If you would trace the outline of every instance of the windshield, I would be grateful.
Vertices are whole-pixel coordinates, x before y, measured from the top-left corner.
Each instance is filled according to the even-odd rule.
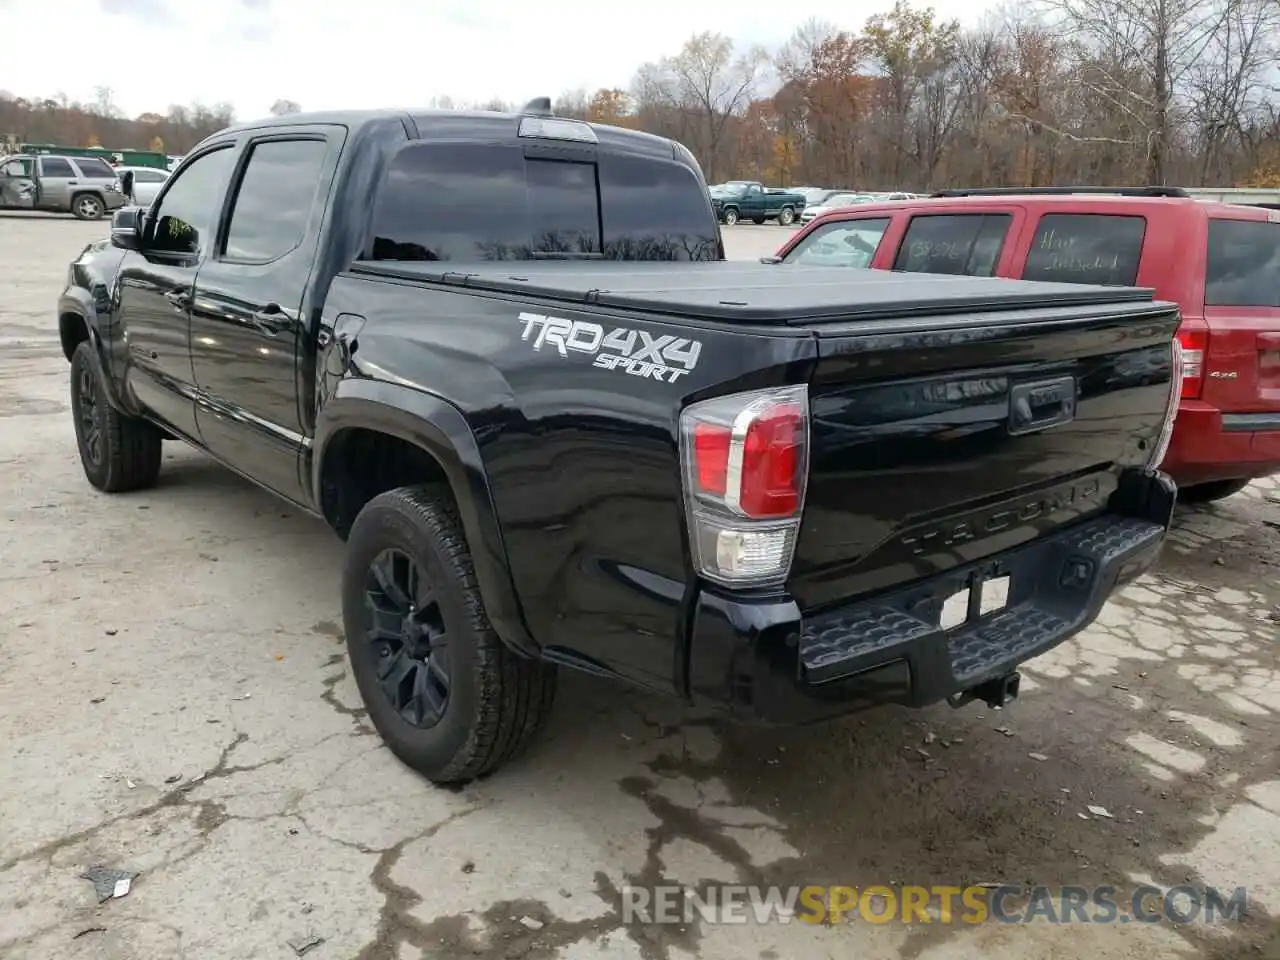
[[[734,196],[743,194],[751,184],[747,182],[737,181],[731,181],[714,188],[719,192]]]

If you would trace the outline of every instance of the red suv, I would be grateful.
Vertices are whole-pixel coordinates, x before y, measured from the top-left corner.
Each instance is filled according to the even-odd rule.
[[[1176,426],[1162,467],[1179,485],[1182,500],[1205,502],[1233,495],[1255,478],[1280,472],[1280,210],[1195,200],[1178,188],[1044,188],[944,191],[926,199],[862,204],[821,215],[785,243],[771,262],[1118,285],[1152,288],[1158,299],[1179,303],[1183,319],[1178,335],[1184,350],[1184,381]]]

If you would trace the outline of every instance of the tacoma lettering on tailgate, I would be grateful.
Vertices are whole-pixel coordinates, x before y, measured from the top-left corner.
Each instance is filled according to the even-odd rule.
[[[958,521],[952,520],[945,524],[903,537],[900,542],[911,549],[913,555],[920,555],[930,549],[953,546],[1007,529],[1017,524],[1051,516],[1071,507],[1079,508],[1097,497],[1102,488],[1096,477],[1017,504],[986,513],[978,513]]]

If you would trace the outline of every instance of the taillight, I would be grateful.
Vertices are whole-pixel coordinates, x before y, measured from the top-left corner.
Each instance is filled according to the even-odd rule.
[[[1182,350],[1182,384],[1180,397],[1198,400],[1202,392],[1205,358],[1207,353],[1209,333],[1206,329],[1186,328],[1178,330],[1177,338]]]
[[[781,582],[788,576],[803,508],[808,467],[808,388],[800,386],[741,393],[694,403],[681,412],[681,455],[693,558],[700,575],[730,586],[759,586]]]
[[[1185,353],[1179,339],[1175,338],[1171,345],[1171,381],[1164,421],[1151,455],[1148,460],[1148,466],[1153,469],[1159,467],[1168,449],[1185,383],[1184,372],[1186,366]]]

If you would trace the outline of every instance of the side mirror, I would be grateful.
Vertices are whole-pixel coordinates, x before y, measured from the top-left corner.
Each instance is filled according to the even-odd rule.
[[[113,246],[126,250],[138,251],[142,249],[142,230],[144,209],[136,207],[126,207],[116,211],[113,217],[110,238]]]
[[[782,258],[777,256],[765,256],[760,258],[760,263],[765,264],[778,264],[782,262]]]

